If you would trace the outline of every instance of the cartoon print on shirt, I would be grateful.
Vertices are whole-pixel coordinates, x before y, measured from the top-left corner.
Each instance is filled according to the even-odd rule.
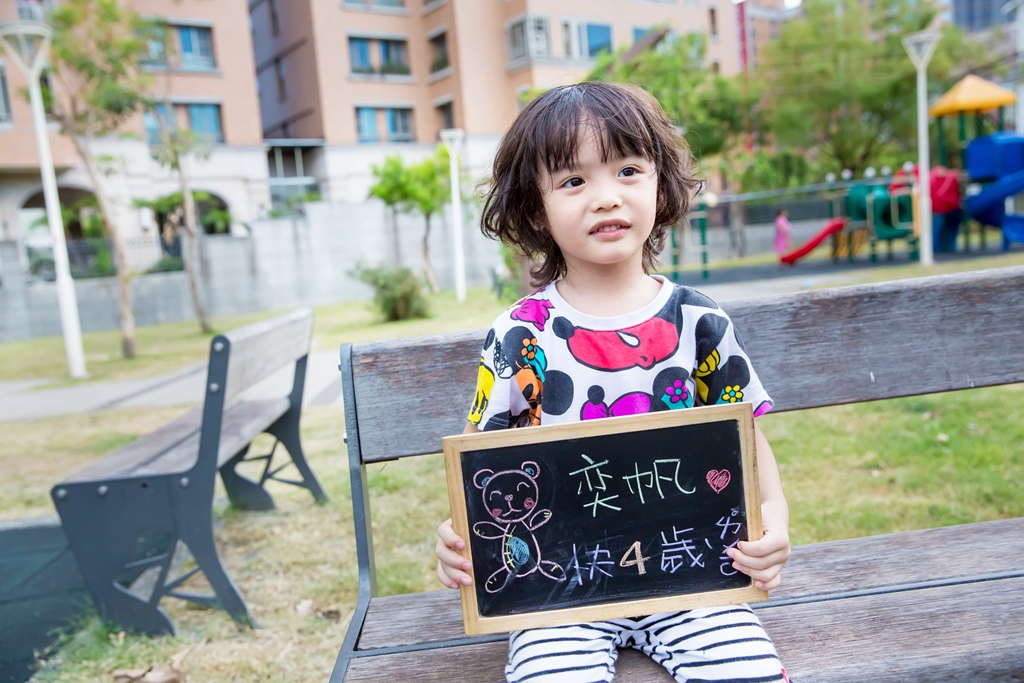
[[[474,425],[478,425],[488,406],[495,381],[494,373],[487,366],[482,355],[479,361],[477,383],[470,412],[467,420]]]
[[[502,566],[487,578],[484,589],[489,593],[499,593],[516,578],[536,572],[554,581],[563,581],[567,578],[564,569],[555,562],[542,560],[539,543],[534,532],[552,517],[550,509],[536,509],[539,491],[537,480],[540,468],[534,461],[525,461],[519,469],[504,470],[496,473],[489,469],[483,469],[474,474],[473,484],[481,490],[485,506],[494,521],[480,521],[473,525],[473,533],[484,539],[502,539],[501,555]]]
[[[537,299],[527,298],[520,301],[510,313],[510,317],[514,320],[525,322],[533,323],[539,331],[544,331],[546,323],[550,316],[549,310],[554,306],[548,299]]]
[[[566,373],[548,368],[547,355],[539,344],[535,334],[526,326],[516,326],[509,330],[500,341],[495,342],[495,364],[498,378],[514,378],[515,384],[528,405],[528,409],[517,413],[510,411],[491,417],[484,426],[484,430],[540,425],[542,412],[554,415],[561,415],[568,409],[572,402],[574,392],[572,380]]]
[[[700,340],[697,350],[697,359],[699,364],[694,373],[694,377],[698,396],[702,404],[733,403],[743,400],[743,393],[750,381],[750,369],[746,359],[737,355],[731,355],[723,364],[719,347],[729,329],[729,320],[710,312],[699,319],[696,326],[696,336]],[[772,406],[771,401],[764,401],[755,407],[755,416],[768,412]],[[736,344],[740,343],[733,331]]]
[[[588,401],[582,406],[580,416],[581,420],[597,419],[602,417],[632,415],[688,407],[692,405],[692,396],[687,384],[688,372],[682,368],[669,367],[658,373],[654,380],[652,394],[641,392],[631,392],[623,395],[608,404],[604,404],[605,390],[597,385],[591,386],[588,392]]]
[[[677,351],[683,323],[682,305],[716,308],[714,302],[702,294],[688,288],[677,288],[655,316],[636,325],[616,330],[596,330],[574,326],[567,318],[560,316],[553,320],[552,329],[558,337],[566,340],[569,351],[576,360],[586,366],[603,371],[617,371],[636,367],[651,368],[669,358]]]

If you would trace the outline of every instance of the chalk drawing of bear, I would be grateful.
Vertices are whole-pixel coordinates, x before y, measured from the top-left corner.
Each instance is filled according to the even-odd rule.
[[[565,571],[556,563],[542,560],[540,546],[533,532],[551,519],[552,513],[549,509],[537,510],[538,492],[537,478],[540,468],[535,462],[525,461],[520,468],[495,472],[489,469],[481,469],[473,477],[474,485],[482,491],[483,501],[493,521],[478,521],[473,526],[473,532],[483,539],[502,539],[501,556],[504,564],[485,581],[485,590],[489,593],[499,593],[516,578],[536,572],[554,581],[565,581]]]

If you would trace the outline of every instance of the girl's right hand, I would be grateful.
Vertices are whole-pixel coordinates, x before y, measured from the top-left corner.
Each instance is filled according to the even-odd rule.
[[[437,573],[439,580],[444,586],[454,589],[462,585],[469,586],[472,582],[472,578],[469,573],[471,566],[470,561],[457,552],[465,548],[465,542],[454,531],[450,517],[438,527],[438,539],[435,549],[435,553],[438,559],[438,566]]]

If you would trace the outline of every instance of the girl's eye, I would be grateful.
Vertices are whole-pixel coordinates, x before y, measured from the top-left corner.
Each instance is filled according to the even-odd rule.
[[[620,171],[620,175],[627,177],[632,177],[638,174],[639,170],[634,167],[626,167]]]
[[[575,188],[581,186],[583,183],[583,179],[578,177],[574,177],[565,181],[562,185],[562,187]]]

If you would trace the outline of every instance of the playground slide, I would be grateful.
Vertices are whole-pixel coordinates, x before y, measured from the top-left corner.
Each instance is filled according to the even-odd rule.
[[[1024,242],[1024,215],[1004,215],[1004,203],[1006,198],[1016,195],[1024,191],[1024,171],[1008,175],[987,186],[978,194],[967,198],[965,207],[970,216],[981,223],[1001,228],[1004,234],[1004,239],[1011,242]]]
[[[798,260],[813,250],[824,240],[829,236],[843,229],[845,224],[845,219],[837,218],[828,222],[822,230],[803,245],[792,251],[780,257],[780,261],[787,265],[792,265]]]

